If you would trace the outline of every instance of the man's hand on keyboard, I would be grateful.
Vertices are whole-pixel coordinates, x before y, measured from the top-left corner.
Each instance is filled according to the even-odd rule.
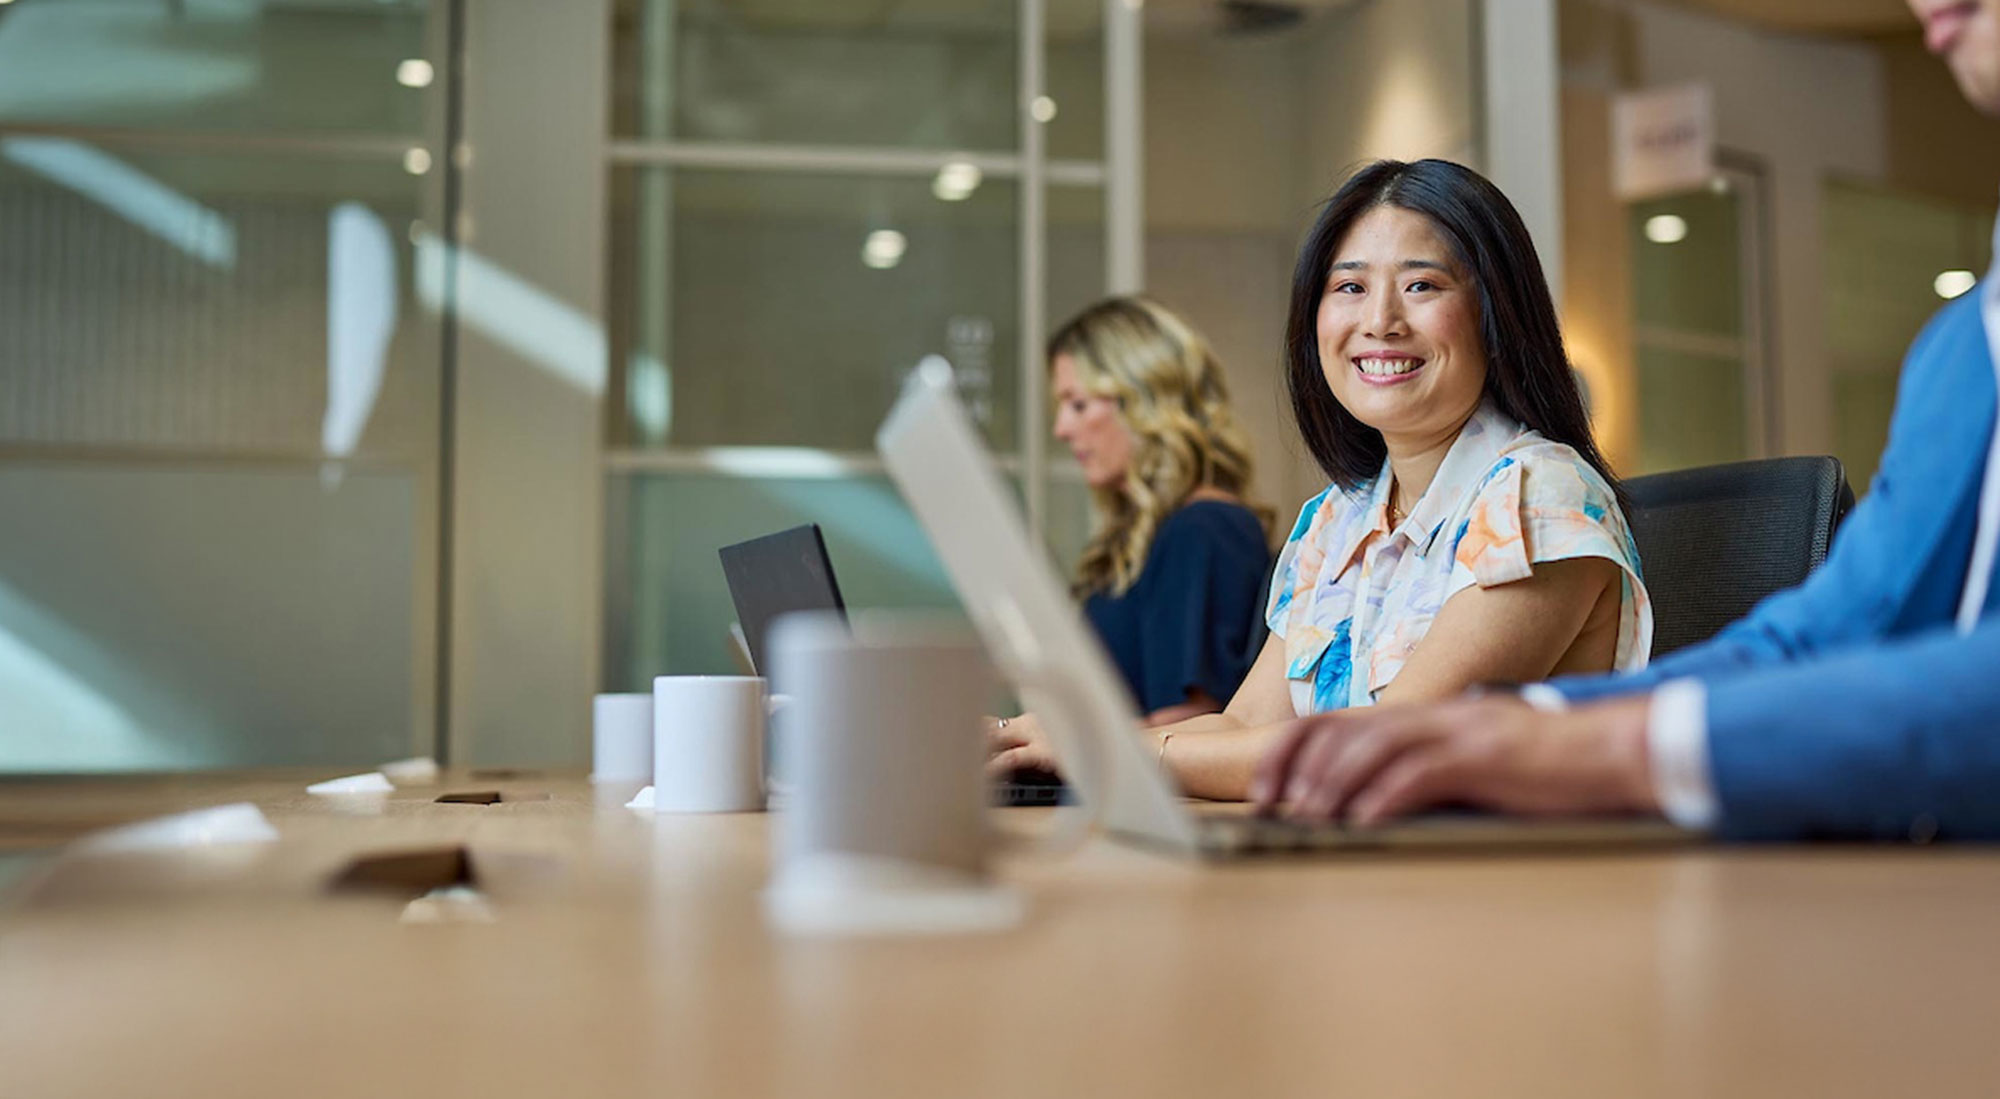
[[[1643,696],[1545,714],[1512,697],[1490,695],[1441,703],[1341,710],[1301,719],[1288,728],[1260,762],[1251,786],[1251,800],[1260,811],[1303,820],[1340,818],[1360,826],[1446,804],[1470,805],[1503,811],[1534,814],[1658,811],[1651,785],[1645,731],[1647,699]]]

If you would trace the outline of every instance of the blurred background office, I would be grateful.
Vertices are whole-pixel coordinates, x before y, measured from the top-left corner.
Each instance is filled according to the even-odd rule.
[[[1052,560],[1072,562],[1088,531],[1087,492],[1050,434],[1040,343],[1052,325],[1103,294],[1145,289],[1212,337],[1257,450],[1258,495],[1287,511],[1324,483],[1290,438],[1277,359],[1291,260],[1314,203],[1366,158],[1440,156],[1472,163],[1506,188],[1537,235],[1606,452],[1626,475],[1770,454],[1835,453],[1862,491],[1883,441],[1902,350],[1930,312],[1984,271],[2000,173],[2000,135],[1976,120],[1922,46],[1902,0],[226,0],[0,0],[0,773],[364,764],[420,753],[476,764],[581,764],[592,691],[642,689],[652,674],[730,670],[717,545],[799,522],[821,522],[851,605],[951,606],[949,585],[872,453],[872,433],[908,368],[930,353],[948,358]]]

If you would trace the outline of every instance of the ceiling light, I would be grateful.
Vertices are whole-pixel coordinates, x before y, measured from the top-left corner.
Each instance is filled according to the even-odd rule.
[[[431,63],[422,59],[407,59],[400,62],[397,68],[396,77],[398,83],[408,88],[423,88],[429,86],[434,78],[434,70]]]
[[[932,191],[937,198],[944,201],[960,201],[970,196],[983,180],[983,172],[975,165],[966,161],[951,161],[942,166],[933,181]]]
[[[1678,243],[1688,236],[1688,226],[1684,218],[1673,214],[1660,214],[1648,218],[1644,225],[1644,232],[1647,239],[1652,242],[1662,244]]]
[[[1938,297],[1948,300],[1955,298],[1972,289],[1977,284],[1977,277],[1973,272],[1963,269],[1951,269],[1940,272],[1933,281],[1933,288]]]
[[[405,171],[412,175],[424,175],[430,169],[432,161],[431,154],[423,147],[412,147],[404,153],[403,164]]]
[[[898,231],[890,229],[872,231],[866,239],[862,251],[862,259],[865,265],[871,268],[881,270],[895,267],[903,257],[907,247],[906,237]]]
[[[1041,123],[1048,123],[1056,117],[1057,111],[1057,105],[1051,96],[1042,95],[1037,97],[1031,102],[1030,113],[1034,120]]]

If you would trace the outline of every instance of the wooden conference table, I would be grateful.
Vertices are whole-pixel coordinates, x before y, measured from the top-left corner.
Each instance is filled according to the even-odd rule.
[[[1006,935],[814,942],[777,937],[761,918],[769,816],[646,816],[621,808],[631,786],[597,790],[573,777],[463,778],[366,801],[309,797],[295,775],[163,781],[43,782],[0,786],[0,850],[44,847],[82,829],[170,810],[250,799],[281,832],[279,842],[234,849],[0,861],[12,874],[0,903],[0,1096],[926,1096],[1696,1096],[1985,1095],[2000,1092],[2000,853],[1837,848],[1186,864],[1100,842],[1065,862],[1002,866],[1030,899],[1028,922]],[[357,855],[445,844],[469,848],[485,904],[436,923],[405,922],[407,894],[330,891],[327,882]],[[500,789],[497,805],[433,804],[439,791]]]

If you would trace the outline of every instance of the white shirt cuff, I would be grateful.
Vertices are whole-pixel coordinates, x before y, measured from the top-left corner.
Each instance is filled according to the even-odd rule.
[[[1708,763],[1705,685],[1697,679],[1677,679],[1664,684],[1652,692],[1649,706],[1647,736],[1654,794],[1667,818],[1680,827],[1702,831],[1713,827],[1719,812]]]
[[[1519,687],[1517,696],[1533,709],[1546,713],[1559,713],[1568,709],[1567,699],[1559,690],[1545,683],[1532,683]]]

